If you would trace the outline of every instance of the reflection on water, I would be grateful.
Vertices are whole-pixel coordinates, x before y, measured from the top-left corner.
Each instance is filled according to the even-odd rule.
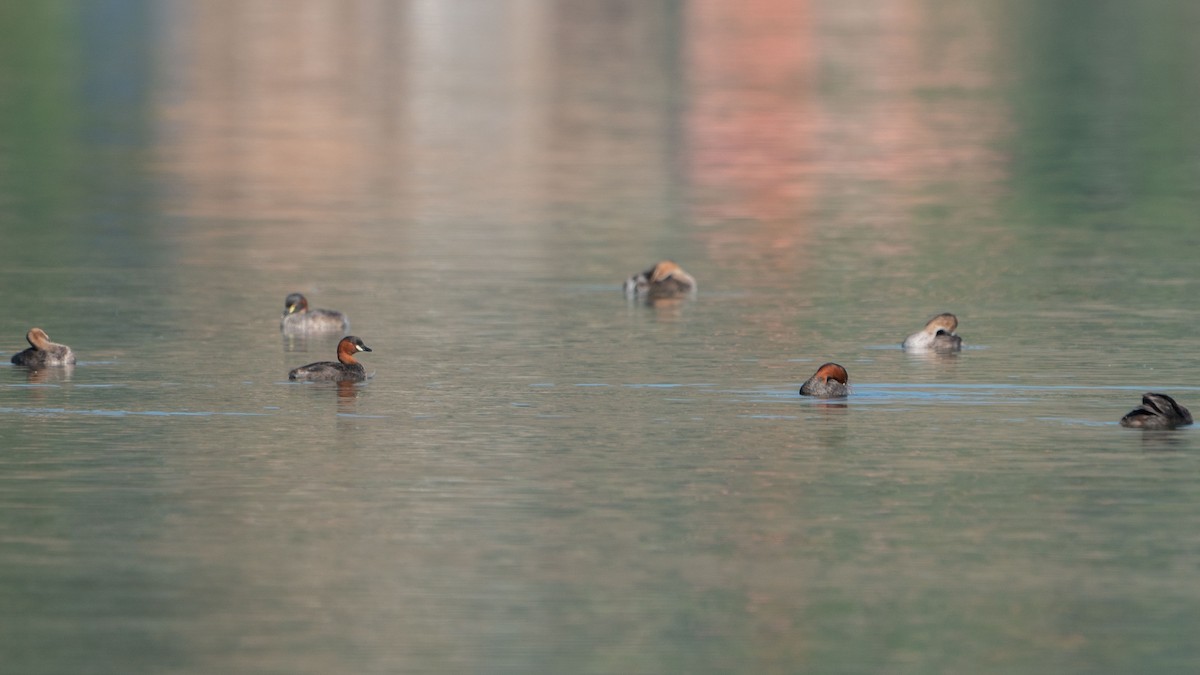
[[[0,368],[0,654],[13,672],[1032,672],[1191,672],[1200,660],[1191,630],[1196,600],[1197,432],[1141,433],[1116,424],[1146,390],[1198,405],[1193,306],[1197,80],[1186,64],[1196,7],[1183,1],[1079,10],[1063,4],[747,1],[645,2],[224,2],[10,3],[0,9],[0,290],[5,306],[0,355],[7,360],[30,325],[55,326],[80,355],[75,369]],[[339,336],[279,336],[279,299],[298,288],[347,313],[373,351],[367,383],[288,383],[289,369],[333,356]],[[677,259],[703,288],[692,297],[628,301],[620,281],[648,260]],[[954,311],[968,343],[961,353],[906,354],[899,342],[937,311]],[[846,365],[854,385],[848,400],[814,401],[796,395],[801,381],[825,360]]]
[[[39,368],[14,367],[15,370],[25,373],[27,380],[30,384],[38,384],[57,383],[70,381],[75,367],[73,364],[69,364],[57,367]]]

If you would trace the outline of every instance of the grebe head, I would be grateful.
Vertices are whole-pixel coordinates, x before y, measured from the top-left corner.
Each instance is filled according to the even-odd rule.
[[[659,283],[669,278],[675,278],[681,280],[691,280],[690,276],[686,274],[678,264],[670,260],[664,260],[657,263],[649,272],[649,281],[652,283]]]
[[[940,331],[950,334],[953,334],[957,327],[958,322],[956,316],[951,313],[943,313],[934,317],[928,321],[924,329],[926,332],[935,334]]]
[[[288,295],[285,301],[285,314],[292,314],[298,312],[302,312],[308,310],[308,303],[306,297],[299,293],[293,293]]]
[[[46,350],[51,343],[47,334],[43,329],[35,327],[29,330],[26,336],[27,340],[31,346],[38,350]]]
[[[844,367],[836,363],[828,362],[819,367],[814,376],[825,382],[832,380],[844,384],[848,384],[848,373]]]
[[[354,354],[358,352],[369,352],[373,350],[364,344],[362,340],[355,336],[346,336],[339,341],[337,348],[338,359],[341,363],[348,364],[357,364]]]
[[[670,260],[664,260],[655,264],[650,270],[650,281],[657,282],[662,280],[681,270],[678,264]]]

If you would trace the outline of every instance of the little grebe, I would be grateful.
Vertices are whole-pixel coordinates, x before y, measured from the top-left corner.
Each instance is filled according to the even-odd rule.
[[[51,366],[71,365],[76,362],[75,356],[69,346],[51,342],[44,330],[35,327],[28,331],[26,338],[31,347],[16,354],[10,359],[13,364],[36,368]]]
[[[364,366],[355,360],[354,354],[358,352],[368,352],[372,351],[361,339],[355,336],[346,336],[340,340],[337,346],[337,352],[338,362],[325,361],[313,363],[293,369],[288,373],[289,380],[355,382],[363,381],[367,378]]]
[[[695,279],[684,271],[678,264],[669,260],[664,260],[650,268],[631,277],[624,282],[624,289],[627,295],[650,298],[678,296],[694,292],[697,287]]]
[[[1179,426],[1185,426],[1194,423],[1189,410],[1176,402],[1172,397],[1161,393],[1148,392],[1143,395],[1141,405],[1128,413],[1120,420],[1121,426],[1148,429],[1173,429]]]
[[[844,367],[838,364],[830,362],[820,366],[814,374],[802,386],[799,391],[800,395],[828,398],[846,397],[849,393],[848,373]]]
[[[349,321],[343,313],[337,311],[324,309],[309,309],[307,299],[301,293],[292,293],[285,299],[285,311],[282,317],[280,327],[282,332],[290,334],[305,333],[336,332],[346,333],[349,329]]]
[[[915,351],[961,351],[962,339],[954,333],[957,326],[957,318],[952,313],[942,313],[930,319],[922,330],[907,337],[902,344],[904,349]]]

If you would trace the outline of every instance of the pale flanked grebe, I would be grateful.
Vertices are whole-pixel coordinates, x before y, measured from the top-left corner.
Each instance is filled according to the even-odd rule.
[[[631,277],[624,282],[624,289],[627,295],[649,298],[655,298],[679,296],[694,292],[697,287],[695,279],[684,271],[678,264],[669,260],[664,260],[650,268]]]
[[[952,313],[942,313],[930,319],[922,330],[907,337],[902,344],[903,349],[917,351],[961,351],[962,339],[954,333],[957,326],[957,318]]]
[[[820,366],[814,374],[802,386],[799,391],[801,395],[825,398],[833,398],[846,397],[849,393],[848,374],[845,368],[838,364],[830,362]]]
[[[1142,398],[1142,404],[1124,416],[1120,421],[1121,426],[1157,430],[1175,429],[1176,427],[1189,425],[1194,422],[1188,409],[1176,402],[1172,397],[1162,393],[1146,392]]]
[[[70,365],[76,362],[75,356],[69,346],[51,342],[44,330],[35,327],[28,331],[26,338],[31,347],[14,355],[11,359],[12,364],[36,368],[55,366]]]
[[[289,380],[356,382],[366,380],[366,372],[364,366],[355,360],[354,354],[358,352],[368,352],[372,351],[361,339],[355,336],[346,336],[340,340],[337,346],[337,352],[338,362],[318,362],[295,368],[289,372]]]
[[[309,309],[307,299],[301,293],[292,293],[285,299],[285,311],[281,320],[281,331],[285,333],[291,333],[348,332],[350,323],[343,313],[337,311],[324,309]]]

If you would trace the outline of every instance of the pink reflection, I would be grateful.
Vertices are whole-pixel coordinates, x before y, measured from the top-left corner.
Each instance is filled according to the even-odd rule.
[[[694,94],[686,123],[690,142],[689,171],[695,220],[699,226],[724,226],[708,235],[709,250],[714,259],[745,255],[737,245],[750,240],[768,265],[793,268],[802,259],[816,184],[808,177],[815,149],[813,88],[815,43],[809,3],[792,0],[699,0],[688,5],[684,56]]]
[[[764,264],[786,270],[805,264],[815,227],[862,231],[856,258],[892,258],[917,252],[910,226],[916,209],[926,205],[955,206],[998,191],[1004,175],[1004,157],[994,149],[1008,129],[1008,112],[989,92],[998,85],[992,51],[995,43],[987,17],[979,7],[894,0],[875,3],[811,3],[800,0],[697,0],[688,4],[684,56],[693,92],[686,124],[689,142],[688,170],[694,221],[701,226],[712,258],[732,264],[751,255]],[[950,212],[949,217],[967,219],[986,214]],[[973,195],[972,200],[955,200],[956,193]]]
[[[175,216],[283,221],[320,231],[334,216],[344,219],[361,215],[374,181],[396,179],[389,154],[381,151],[381,140],[397,137],[400,75],[406,60],[399,39],[404,19],[404,4],[381,1],[361,2],[300,1],[287,3],[252,3],[218,0],[177,4],[164,49],[164,78],[158,113],[161,123],[160,163],[173,181],[168,209]]]

